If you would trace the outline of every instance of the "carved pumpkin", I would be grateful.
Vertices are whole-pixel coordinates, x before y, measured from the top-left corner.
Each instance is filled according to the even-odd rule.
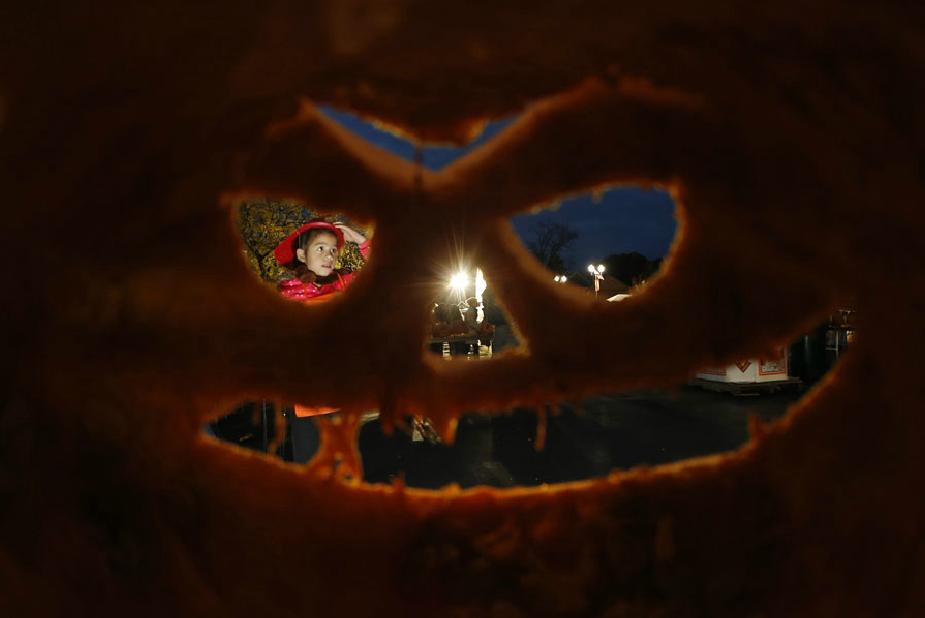
[[[922,377],[922,223],[921,10],[898,5],[781,5],[574,3],[558,0],[520,6],[422,1],[364,3],[321,1],[193,6],[173,1],[142,9],[103,0],[89,8],[10,5],[0,19],[0,186],[4,188],[5,402],[0,419],[0,608],[3,614],[302,615],[917,615],[925,605]],[[860,340],[829,378],[740,452],[552,488],[428,492],[343,482],[228,449],[200,436],[200,424],[242,398],[278,397],[310,404],[428,415],[448,438],[461,409],[543,403],[608,389],[675,384],[701,366],[765,352],[813,324],[841,296],[858,294]],[[680,208],[681,233],[663,275],[633,300],[606,306],[554,285],[513,236],[507,217],[568,193],[622,183],[671,187]],[[311,308],[285,302],[249,274],[231,224],[231,204],[245,194],[291,198],[376,226],[376,249],[362,277],[340,298]],[[481,363],[441,363],[423,352],[430,310],[429,264],[443,257],[449,237],[461,242],[478,259],[527,343],[526,351]],[[317,113],[309,100],[354,110],[426,140],[465,140],[487,118],[524,113],[495,143],[439,173],[424,173],[353,138]],[[307,357],[322,349],[356,369],[349,377],[306,373]],[[412,234],[416,251],[400,250]]]

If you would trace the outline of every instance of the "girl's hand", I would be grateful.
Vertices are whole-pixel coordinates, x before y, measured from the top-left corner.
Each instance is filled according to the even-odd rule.
[[[363,243],[367,240],[365,236],[354,230],[342,222],[335,222],[334,225],[343,233],[345,241],[353,242],[359,245]]]

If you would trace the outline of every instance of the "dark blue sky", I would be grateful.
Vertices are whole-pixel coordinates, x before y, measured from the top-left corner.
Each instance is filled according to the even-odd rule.
[[[634,188],[620,188],[606,191],[595,200],[589,193],[563,200],[558,208],[513,217],[513,224],[520,237],[526,242],[532,238],[532,227],[538,222],[557,222],[571,225],[580,235],[564,257],[571,268],[581,270],[590,262],[597,262],[612,253],[637,251],[652,259],[665,256],[675,235],[674,204],[667,192]],[[407,160],[414,160],[415,144],[392,134],[358,118],[354,115],[329,108],[321,108],[325,114],[364,139]],[[512,118],[491,122],[478,137],[463,147],[439,146],[425,146],[423,150],[423,164],[427,169],[438,170],[493,138],[512,122]]]

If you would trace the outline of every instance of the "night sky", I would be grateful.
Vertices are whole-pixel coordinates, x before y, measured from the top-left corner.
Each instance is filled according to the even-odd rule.
[[[532,227],[538,221],[566,223],[580,234],[569,251],[563,256],[570,268],[581,271],[588,262],[598,262],[609,254],[636,251],[651,259],[662,257],[667,253],[675,233],[674,204],[666,191],[621,188],[606,191],[595,199],[588,193],[562,201],[558,208],[544,210],[537,213],[517,216],[512,219],[515,230],[526,243],[532,238]],[[323,112],[348,129],[372,143],[409,161],[414,159],[415,147],[413,143],[374,126],[353,115],[328,108],[322,108]],[[496,136],[512,122],[513,118],[491,122],[476,139],[461,147],[439,146],[425,146],[423,150],[423,164],[427,169],[438,170]]]

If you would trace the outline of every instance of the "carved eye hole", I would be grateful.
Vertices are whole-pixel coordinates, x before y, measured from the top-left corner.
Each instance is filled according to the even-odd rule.
[[[571,197],[550,207],[528,214],[515,216],[512,221],[515,230],[533,256],[552,274],[553,281],[560,284],[571,284],[591,293],[596,290],[600,300],[608,300],[619,294],[621,298],[643,290],[646,283],[656,276],[672,245],[677,227],[674,214],[675,206],[669,193],[663,190],[620,187]]]
[[[292,239],[293,234],[310,222],[322,219],[337,223],[344,223],[365,237],[371,236],[365,227],[349,223],[349,219],[341,215],[327,215],[296,201],[265,198],[252,198],[238,204],[235,221],[242,245],[242,252],[249,267],[262,281],[278,286],[285,281],[304,276],[306,268],[314,264],[331,264],[336,273],[358,275],[367,262],[368,247],[346,239],[342,244],[336,242],[336,235],[326,234],[312,239],[310,230]],[[280,245],[287,244],[287,239],[291,240],[285,263],[281,263]],[[326,271],[318,276],[326,279],[335,276]],[[308,264],[311,255],[316,257],[312,264]]]

